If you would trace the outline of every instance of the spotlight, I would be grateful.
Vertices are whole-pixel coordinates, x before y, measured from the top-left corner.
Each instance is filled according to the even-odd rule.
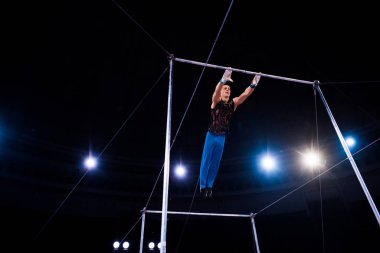
[[[275,159],[271,156],[269,155],[265,155],[261,160],[261,165],[265,171],[269,172],[274,170],[276,167],[276,163]]]
[[[120,242],[119,241],[115,241],[113,244],[113,246],[114,250],[120,249],[119,248],[120,246]]]
[[[122,245],[123,249],[124,250],[128,250],[130,246],[130,243],[126,241],[125,242],[124,241]]]
[[[182,178],[185,176],[186,172],[186,170],[184,166],[180,165],[179,164],[176,168],[175,172],[177,176],[177,177]]]
[[[155,243],[154,242],[150,242],[148,245],[149,250],[153,250],[155,246]]]
[[[85,160],[84,164],[87,169],[92,169],[96,167],[97,162],[95,158],[91,156],[90,156]]]
[[[355,144],[355,139],[352,137],[347,137],[345,140],[348,146],[349,147],[353,147]]]
[[[312,168],[323,166],[322,160],[319,154],[315,152],[309,151],[309,152],[303,155],[303,163],[309,168],[314,169]]]

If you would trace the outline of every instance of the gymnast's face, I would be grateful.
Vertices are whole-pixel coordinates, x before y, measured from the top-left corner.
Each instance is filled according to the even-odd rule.
[[[228,102],[230,95],[231,90],[229,85],[223,85],[221,92],[221,97],[224,102]]]

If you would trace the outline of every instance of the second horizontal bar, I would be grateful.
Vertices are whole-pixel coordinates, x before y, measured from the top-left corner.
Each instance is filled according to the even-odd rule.
[[[167,211],[168,214],[186,215],[190,215],[207,216],[212,216],[229,217],[240,217],[247,218],[251,217],[251,215],[237,214],[229,214],[211,213],[207,213],[189,212],[181,212]],[[144,212],[149,213],[154,213],[158,214],[163,212],[161,211],[151,210],[147,210]]]

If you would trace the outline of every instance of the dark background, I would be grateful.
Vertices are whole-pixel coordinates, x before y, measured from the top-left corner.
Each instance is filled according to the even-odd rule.
[[[70,1],[17,2],[3,6],[1,18],[0,163],[1,252],[112,252],[112,241],[125,239],[131,242],[130,252],[138,252],[141,226],[139,219],[141,209],[161,210],[163,178],[161,174],[165,152],[168,82],[168,53],[181,58],[251,71],[309,81],[319,80],[321,89],[343,135],[351,134],[357,138],[357,144],[351,151],[365,183],[377,207],[380,201],[380,164],[379,155],[380,121],[378,60],[380,56],[376,7],[364,3],[337,5],[310,2],[296,5],[242,1],[234,1],[227,17],[226,14],[231,2],[179,1],[175,3],[163,1]],[[172,141],[168,207],[170,211],[245,214],[257,213],[255,220],[261,252],[379,252],[379,225],[343,149],[320,97],[314,94],[312,86],[263,77],[258,88],[234,115],[212,199],[202,199],[197,190],[199,163],[208,122],[211,96],[217,82],[223,74],[221,70],[174,62],[171,143]],[[248,218],[233,218],[169,215],[167,232],[168,252],[254,252],[251,222]],[[309,172],[299,164],[300,153],[313,147],[324,154],[326,166],[319,171]],[[160,240],[160,214],[147,214],[144,242]],[[278,174],[264,174],[258,166],[259,156],[267,151],[276,156],[280,164]],[[237,96],[248,86],[253,76],[233,72],[232,96]],[[82,165],[83,159],[90,153],[98,157],[99,164],[96,170],[86,172]],[[178,180],[172,172],[177,163],[185,165],[188,171],[186,179]]]

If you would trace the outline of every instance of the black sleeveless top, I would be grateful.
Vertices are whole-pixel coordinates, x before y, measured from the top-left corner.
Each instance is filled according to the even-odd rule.
[[[211,116],[209,125],[208,130],[215,134],[224,134],[228,133],[229,129],[229,125],[232,115],[234,111],[234,104],[233,100],[231,100],[227,103],[226,103],[221,100],[215,107],[214,109],[211,109]]]

